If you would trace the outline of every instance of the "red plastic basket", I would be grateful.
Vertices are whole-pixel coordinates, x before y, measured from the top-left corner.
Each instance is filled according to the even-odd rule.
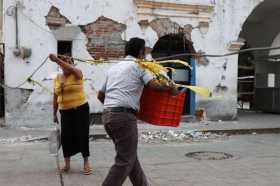
[[[150,88],[145,87],[140,101],[140,110],[137,115],[138,119],[151,124],[162,126],[167,126],[178,127],[180,122],[181,116],[183,111],[186,94],[182,92],[178,92],[176,96],[172,96],[169,91],[157,91]]]

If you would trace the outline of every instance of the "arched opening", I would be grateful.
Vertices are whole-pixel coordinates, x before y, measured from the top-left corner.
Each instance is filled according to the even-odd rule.
[[[165,65],[172,68],[176,70],[167,74],[177,83],[188,85],[196,83],[195,82],[195,66],[193,61],[192,56],[184,57],[175,57],[177,58],[172,57],[173,55],[185,53],[195,53],[195,51],[193,47],[192,42],[186,39],[184,35],[184,33],[178,33],[176,34],[169,34],[164,36],[160,38],[159,39],[155,45],[151,53],[153,58],[155,59],[163,57],[167,57],[169,59],[180,59],[180,60],[188,62],[192,67],[193,65],[193,70],[188,69],[184,66],[180,64],[167,64]],[[184,114],[193,114],[195,110],[195,96],[192,92],[188,91],[187,92],[187,98],[185,102]]]
[[[238,100],[242,109],[247,109],[268,112],[280,113],[280,62],[274,59],[279,59],[280,52],[262,51],[264,52],[250,52],[239,55],[238,66]],[[264,0],[258,7],[257,6],[247,19],[244,24],[241,32],[240,37],[245,43],[242,49],[254,47],[259,47],[272,46],[272,43],[280,43],[280,36],[279,38],[279,42],[275,41],[276,38],[280,31],[279,16],[280,18],[280,1],[270,0]]]

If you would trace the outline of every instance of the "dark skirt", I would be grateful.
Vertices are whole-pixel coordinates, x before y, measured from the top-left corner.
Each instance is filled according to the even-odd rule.
[[[81,152],[84,158],[89,156],[90,155],[89,150],[89,107],[88,103],[86,103],[76,108],[65,110],[60,110],[61,118],[61,140],[63,153],[64,157],[70,157],[76,154]]]

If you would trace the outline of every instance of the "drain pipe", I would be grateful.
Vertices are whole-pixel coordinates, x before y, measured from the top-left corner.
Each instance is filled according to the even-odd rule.
[[[18,13],[20,5],[18,1],[17,1],[14,9],[15,9],[14,15],[15,19],[15,32],[16,46],[13,52],[14,55],[18,57],[20,57],[24,59],[30,57],[32,53],[31,49],[30,48],[22,47],[19,46],[19,20],[18,22],[19,18]]]
[[[15,11],[15,16],[14,14],[15,18],[15,32],[16,36],[15,34],[16,43],[16,47],[14,51],[14,55],[16,56],[20,56],[19,42],[18,31],[18,2],[16,2]]]
[[[19,49],[19,45],[18,30],[18,2],[16,3],[15,12],[15,22],[16,26],[15,24],[16,28],[16,49]]]

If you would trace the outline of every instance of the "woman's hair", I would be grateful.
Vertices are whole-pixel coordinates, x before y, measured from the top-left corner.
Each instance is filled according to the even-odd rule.
[[[139,58],[141,54],[140,52],[143,52],[145,48],[145,40],[138,38],[132,38],[126,43],[125,48],[125,56],[129,55],[135,57],[135,58]]]

